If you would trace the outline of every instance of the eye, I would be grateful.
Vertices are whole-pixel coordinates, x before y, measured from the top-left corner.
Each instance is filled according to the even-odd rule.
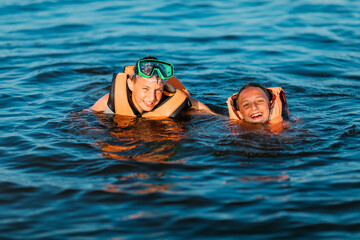
[[[243,105],[243,108],[247,108],[251,105],[248,103],[247,103]]]
[[[159,93],[162,93],[164,91],[161,89],[155,90]]]

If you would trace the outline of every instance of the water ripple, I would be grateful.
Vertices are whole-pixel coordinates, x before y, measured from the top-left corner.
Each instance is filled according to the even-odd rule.
[[[3,0],[0,5],[2,27],[0,31],[0,83],[2,104],[0,126],[1,139],[0,183],[1,239],[65,239],[69,238],[140,239],[240,239],[359,239],[358,207],[359,171],[360,72],[359,37],[359,2],[349,0],[325,1],[210,1],[160,1],[154,4],[141,0],[134,4],[124,1],[92,1],[26,0]],[[119,72],[145,55],[152,55],[173,63],[176,74],[193,96],[222,116],[182,115],[176,120],[129,119],[92,113],[89,109],[94,102],[110,90],[112,73]],[[291,115],[286,124],[274,129],[263,126],[248,128],[228,119],[226,99],[250,81],[263,83],[266,87],[281,86],[285,90]]]

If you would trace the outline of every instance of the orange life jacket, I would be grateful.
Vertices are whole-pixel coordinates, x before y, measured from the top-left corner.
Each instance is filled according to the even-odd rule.
[[[163,94],[168,97],[165,100],[160,102],[153,110],[148,112],[144,112],[141,116],[146,117],[169,117],[174,118],[184,109],[190,104],[186,94],[184,92],[188,94],[188,92],[186,89],[176,77],[172,77],[167,81],[177,90],[174,92],[168,92],[164,90]],[[119,115],[135,117],[137,116],[134,112],[132,108],[129,103],[128,97],[129,92],[127,84],[127,80],[133,72],[133,66],[126,66],[123,73],[115,73],[113,77],[109,98],[107,105],[114,113]]]
[[[283,118],[283,116],[288,116],[289,114],[289,110],[288,108],[284,90],[280,87],[273,87],[271,88],[267,88],[270,92],[272,96],[272,98],[270,101],[270,110],[269,123],[273,124],[274,123],[282,122]],[[227,103],[229,114],[230,119],[232,119],[243,120],[238,113],[238,111],[235,106],[236,106],[236,102],[237,98],[237,93],[234,94],[228,98]]]

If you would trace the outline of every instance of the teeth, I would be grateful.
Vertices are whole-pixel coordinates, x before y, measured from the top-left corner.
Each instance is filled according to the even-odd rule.
[[[262,113],[258,113],[251,116],[253,118],[258,116],[262,116]]]

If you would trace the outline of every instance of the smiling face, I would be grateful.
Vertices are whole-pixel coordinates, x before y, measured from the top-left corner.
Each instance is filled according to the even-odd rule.
[[[243,120],[247,122],[254,123],[266,123],[269,119],[270,111],[269,104],[269,100],[265,92],[261,88],[255,87],[249,87],[240,92],[237,101],[237,105],[239,109],[239,113]]]
[[[163,92],[164,84],[161,80],[158,80],[156,75],[151,76],[153,77],[147,78],[137,76],[135,80],[128,79],[127,81],[129,89],[132,91],[132,100],[135,106],[140,113],[142,113],[145,111],[151,111],[160,101],[162,97]]]

